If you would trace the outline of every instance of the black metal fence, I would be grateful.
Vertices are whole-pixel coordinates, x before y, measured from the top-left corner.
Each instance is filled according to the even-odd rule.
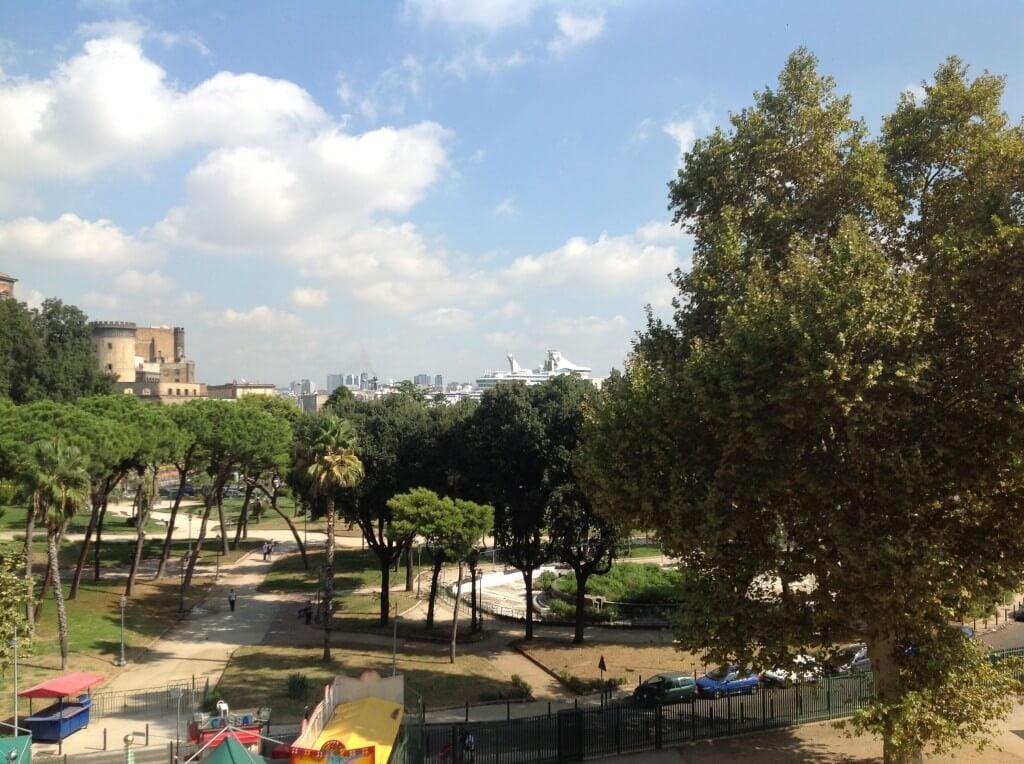
[[[200,710],[209,688],[207,678],[197,682],[193,679],[174,682],[157,689],[118,691],[96,693],[91,696],[91,715],[93,719],[116,715],[137,715],[160,716],[175,714],[180,710],[183,717],[191,715],[193,711]]]
[[[680,743],[845,717],[864,705],[871,696],[871,673],[860,673],[824,679],[819,682],[714,699],[706,698],[660,706],[640,706],[627,702],[615,702],[600,708],[568,709],[540,716],[485,722],[426,724],[417,720],[407,724],[405,759],[409,764],[436,764],[465,761],[499,764],[570,762],[601,756],[659,749]],[[466,740],[472,739],[472,758]]]

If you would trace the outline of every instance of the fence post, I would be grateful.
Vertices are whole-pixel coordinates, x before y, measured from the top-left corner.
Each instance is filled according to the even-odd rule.
[[[663,709],[662,705],[659,704],[655,706],[656,710],[655,721],[655,746],[656,750],[661,750],[662,746]]]
[[[470,709],[469,708],[469,702],[467,699],[465,702],[465,722],[469,722]]]
[[[107,729],[105,726],[103,729],[103,750],[106,751],[107,749]]]
[[[147,722],[145,726],[145,741],[144,745],[148,748],[149,742],[149,723]]]
[[[727,693],[726,697],[727,701],[727,734],[730,735],[732,734],[732,726],[731,722],[732,718],[731,707],[731,694]]]
[[[616,705],[615,739],[616,753],[621,756],[621,726],[622,722],[621,717],[621,705]]]
[[[693,740],[697,739],[696,710],[697,702],[697,698],[693,697],[690,704],[691,710],[691,735]]]

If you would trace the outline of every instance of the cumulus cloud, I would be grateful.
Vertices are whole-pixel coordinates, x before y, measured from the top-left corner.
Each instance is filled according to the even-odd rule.
[[[592,241],[582,237],[573,237],[560,247],[540,255],[519,257],[505,271],[503,276],[513,283],[530,286],[535,289],[569,286],[574,289],[584,288],[604,293],[632,291],[639,285],[651,284],[664,277],[677,266],[678,254],[674,245],[658,244],[643,240],[641,234],[610,236],[604,234]]]
[[[443,65],[444,71],[457,77],[463,81],[476,74],[493,75],[506,70],[520,67],[528,62],[528,58],[517,49],[510,54],[494,56],[487,53],[482,46],[478,45],[461,52]]]
[[[505,198],[495,206],[493,213],[499,217],[515,217],[518,213],[518,209],[511,198]]]
[[[520,25],[527,22],[537,7],[541,4],[540,0],[405,0],[405,12],[425,23],[441,23],[458,27],[473,27],[493,32],[507,27]]]
[[[325,289],[307,288],[300,288],[292,289],[289,296],[292,303],[300,307],[320,307],[326,304],[327,300],[327,293]]]
[[[0,120],[6,127],[0,138],[0,162],[9,178],[80,178],[112,165],[140,168],[186,147],[273,140],[289,135],[313,132],[328,123],[328,118],[305,90],[290,82],[249,74],[219,73],[188,91],[169,83],[165,70],[143,54],[138,27],[130,24],[107,29],[107,35],[87,40],[81,53],[58,66],[44,79],[13,78],[0,73]]]
[[[559,33],[548,43],[549,50],[556,55],[561,55],[599,38],[604,33],[605,19],[603,12],[595,15],[579,15],[566,11],[560,11],[555,18]]]
[[[217,318],[229,326],[256,329],[270,329],[286,327],[295,327],[303,323],[301,318],[291,313],[264,305],[258,305],[247,311],[240,311],[232,309],[225,309]]]
[[[663,127],[663,131],[677,142],[680,158],[690,151],[699,137],[711,130],[713,125],[711,113],[702,109],[694,116],[684,120],[667,122]]]
[[[66,213],[55,220],[47,221],[32,217],[21,218],[0,224],[0,254],[10,261],[46,261],[93,267],[113,267],[150,261],[160,257],[160,251],[156,246],[136,239],[108,220],[86,221],[71,213]]]
[[[119,290],[140,294],[166,293],[177,289],[177,284],[173,279],[164,275],[157,270],[147,272],[129,269],[118,274],[114,279],[114,286]]]

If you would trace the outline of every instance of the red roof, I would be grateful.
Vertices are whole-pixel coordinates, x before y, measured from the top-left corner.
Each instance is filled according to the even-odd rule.
[[[37,698],[58,698],[76,695],[89,688],[105,680],[104,676],[85,672],[74,672],[43,682],[18,693],[20,697]]]

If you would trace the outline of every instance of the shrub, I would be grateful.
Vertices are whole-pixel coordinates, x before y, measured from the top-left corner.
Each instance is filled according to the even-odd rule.
[[[573,693],[580,695],[597,692],[602,689],[602,683],[599,678],[591,679],[583,679],[562,669],[557,675],[560,681]],[[615,687],[625,683],[625,679],[621,677],[615,677],[606,679],[604,684]]]
[[[533,700],[532,686],[518,675],[511,675],[511,687],[507,690],[490,690],[482,692],[479,696],[479,701],[484,702],[510,700]]]
[[[302,673],[291,673],[287,679],[287,697],[295,699],[304,699],[308,696],[309,684],[306,675]]]
[[[657,604],[678,601],[684,577],[678,570],[665,569],[649,564],[615,564],[608,574],[589,577],[587,588],[588,594],[604,596],[610,601],[643,604]],[[576,581],[574,576],[566,576],[559,583],[559,589],[568,594],[574,594],[576,590]]]
[[[544,571],[538,576],[537,583],[541,590],[546,590],[550,588],[559,577],[551,571]]]
[[[213,688],[207,692],[203,700],[202,710],[206,712],[212,712],[216,710],[216,705],[219,700],[222,700],[222,695],[218,688]]]

